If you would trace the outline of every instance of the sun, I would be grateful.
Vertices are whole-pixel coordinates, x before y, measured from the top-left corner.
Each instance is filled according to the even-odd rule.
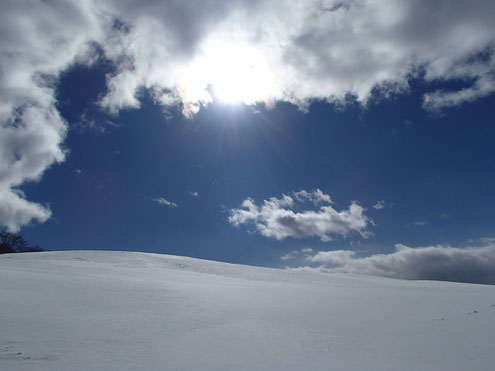
[[[196,57],[186,70],[182,93],[187,96],[185,101],[207,103],[214,101],[224,104],[233,104],[242,103],[250,105],[260,102],[267,103],[277,95],[278,90],[275,75],[271,70],[267,60],[263,54],[255,48],[245,43],[209,43],[203,49],[202,53]]]

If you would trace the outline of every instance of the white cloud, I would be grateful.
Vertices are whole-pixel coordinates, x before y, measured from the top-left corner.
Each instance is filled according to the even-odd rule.
[[[284,255],[280,258],[283,261],[290,260],[297,256],[299,252],[296,250],[294,250]]]
[[[21,226],[29,223],[32,219],[42,222],[48,219],[50,214],[48,207],[29,202],[15,189],[27,181],[38,181],[48,167],[65,159],[65,153],[62,146],[68,128],[56,108],[55,91],[55,83],[58,75],[72,63],[88,53],[88,41],[98,39],[99,26],[95,15],[86,2],[60,3],[55,7],[43,2],[2,2],[0,8],[0,89],[0,223],[12,231],[17,231]]]
[[[331,235],[347,236],[351,232],[357,232],[366,238],[371,234],[365,230],[371,221],[364,214],[364,209],[357,202],[352,202],[347,210],[338,211],[329,205],[331,198],[318,189],[312,192],[302,191],[288,195],[284,195],[279,199],[273,197],[265,201],[259,206],[250,198],[243,201],[240,208],[235,208],[230,210],[229,222],[236,227],[242,224],[253,224],[257,232],[266,237],[282,240],[288,237],[296,238],[313,237],[318,237],[323,241],[331,241]],[[299,210],[299,205],[303,199],[325,203],[316,210]]]
[[[79,119],[80,120],[73,125],[73,129],[78,129],[82,131],[87,130],[93,130],[102,134],[106,133],[110,130],[118,127],[120,125],[110,120],[98,120],[93,117],[88,116],[87,111],[86,111],[80,115]]]
[[[333,202],[330,196],[326,194],[325,194],[319,189],[317,189],[311,192],[310,192],[303,190],[296,192],[295,192],[291,195],[298,201],[303,202],[306,200],[311,202],[315,204],[313,205],[317,205],[320,203],[327,203],[332,204]]]
[[[127,3],[115,2],[105,5],[108,11],[124,19],[133,26],[127,35],[113,36],[111,45],[104,45],[108,56],[129,61],[121,66],[117,74],[109,78],[110,93],[102,100],[102,105],[115,112],[125,106],[134,107],[140,105],[135,94],[139,86],[152,87],[157,101],[167,105],[183,101],[185,114],[192,114],[212,99],[206,88],[210,70],[204,70],[205,80],[198,81],[199,85],[190,84],[184,76],[194,74],[195,58],[208,57],[209,46],[214,45],[215,52],[222,53],[221,46],[243,45],[247,48],[253,47],[262,54],[274,86],[270,99],[288,101],[304,106],[312,99],[317,98],[332,101],[343,101],[348,93],[355,95],[360,102],[366,103],[374,89],[385,94],[408,90],[407,79],[412,75],[422,74],[428,81],[471,80],[474,84],[458,91],[444,92],[430,92],[425,95],[424,106],[429,109],[438,109],[478,98],[493,91],[493,73],[495,62],[491,48],[494,42],[495,28],[492,21],[495,11],[495,5],[490,1],[426,1],[388,0],[362,1],[324,1],[317,0],[300,3],[291,1],[263,2],[240,1],[235,3],[215,2],[193,4],[186,2],[176,6],[172,15],[168,2]],[[485,57],[472,60],[475,56],[483,52]],[[222,58],[230,58],[227,53]]]
[[[89,1],[43,2],[4,1],[0,4],[0,190],[3,194],[1,208],[20,206],[11,215],[23,215],[1,222],[16,230],[33,219],[43,221],[38,211],[44,206],[26,207],[30,202],[20,203],[14,190],[27,181],[38,181],[48,167],[65,159],[63,145],[68,127],[56,109],[55,86],[60,73],[76,63],[91,63],[96,59],[90,44],[97,43],[107,59],[115,65],[116,73],[107,76],[108,93],[98,103],[114,115],[122,109],[140,107],[139,92],[143,87],[149,90],[157,104],[167,107],[181,104],[185,115],[191,116],[212,99],[208,86],[218,75],[218,62],[227,64],[229,76],[236,79],[245,75],[245,71],[235,71],[233,48],[253,52],[250,57],[260,75],[238,80],[249,100],[264,99],[268,104],[281,99],[305,107],[317,98],[342,104],[350,93],[365,105],[375,91],[387,95],[408,90],[408,78],[416,75],[430,81],[461,81],[466,84],[460,90],[430,91],[424,97],[424,108],[435,110],[473,100],[493,92],[495,24],[495,1],[365,0],[332,1],[310,0],[304,2],[280,1],[129,1],[111,0],[103,2]],[[256,85],[263,85],[263,95],[255,94]],[[203,61],[211,62],[206,69]]]
[[[458,106],[465,102],[470,102],[486,96],[494,92],[495,90],[495,82],[491,76],[487,74],[487,76],[480,77],[473,85],[474,86],[455,91],[443,91],[443,90],[425,94],[423,101],[423,107],[431,111],[440,111],[444,108]],[[491,70],[490,73],[494,73]]]
[[[294,259],[302,256],[306,257],[311,256],[309,255],[315,251],[311,248],[304,248],[300,250],[293,250],[290,252],[280,257],[282,258],[279,258],[283,261],[293,260]]]
[[[160,205],[168,206],[169,207],[176,208],[177,206],[177,204],[166,199],[162,197],[160,197],[153,200]]]
[[[313,263],[324,263],[331,266],[334,265],[342,265],[348,262],[353,259],[355,255],[354,251],[346,250],[334,250],[336,251],[318,252],[314,255],[307,258],[307,260]]]
[[[419,227],[423,227],[427,225],[428,223],[428,221],[424,220],[418,220],[414,222],[414,225]]]
[[[189,192],[191,196],[196,197],[200,196],[199,195],[199,193],[197,192]]]
[[[373,207],[374,209],[379,210],[384,209],[385,207],[385,201],[383,200],[379,200]]]
[[[19,231],[19,226],[27,224],[34,219],[40,222],[45,222],[51,215],[49,208],[26,200],[22,193],[13,190],[11,191],[6,191],[0,192],[0,225],[4,225],[9,231],[14,232]]]
[[[481,246],[474,246],[463,248],[459,248],[448,246],[432,246],[412,248],[398,243],[395,252],[387,254],[377,254],[367,257],[358,257],[354,251],[345,250],[327,251],[320,251],[306,258],[307,262],[318,265],[317,269],[326,272],[344,272],[364,274],[406,279],[443,280],[463,282],[484,283],[495,284],[495,244],[493,240],[485,240]]]

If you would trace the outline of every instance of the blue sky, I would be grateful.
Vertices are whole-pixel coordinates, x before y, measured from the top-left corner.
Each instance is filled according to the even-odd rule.
[[[495,99],[489,98],[446,111],[441,115],[428,113],[420,107],[424,86],[419,82],[410,93],[372,103],[366,109],[356,104],[340,109],[329,103],[314,102],[305,114],[292,105],[281,103],[271,110],[258,106],[212,104],[201,110],[191,121],[176,112],[176,117],[167,119],[160,108],[143,93],[141,109],[125,111],[116,117],[101,114],[93,103],[101,92],[105,68],[97,65],[92,68],[76,67],[64,74],[59,86],[60,111],[71,124],[65,145],[71,150],[65,162],[49,169],[41,182],[25,185],[23,189],[31,200],[49,203],[54,216],[44,224],[33,224],[25,229],[26,237],[54,249],[119,249],[174,253],[213,259],[260,264],[278,264],[280,256],[294,249],[309,247],[320,250],[349,249],[352,244],[369,253],[391,251],[396,243],[417,246],[446,243],[457,245],[476,238],[492,236],[495,177],[493,140],[495,132],[490,116]],[[228,221],[229,209],[237,208],[248,196],[259,201],[296,191],[321,189],[335,200],[337,210],[346,208],[352,199],[358,201],[377,225],[368,228],[375,235],[366,239],[355,233],[323,243],[319,238],[272,240],[254,233],[250,227],[233,228]],[[95,117],[95,127],[82,127],[80,116]],[[154,202],[160,197],[175,203],[178,207],[169,207]],[[382,200],[384,208],[377,210],[372,207]]]
[[[493,111],[495,105],[493,7],[490,2],[410,3],[327,2],[308,3],[309,11],[289,2],[285,14],[293,23],[286,23],[283,14],[268,23],[276,10],[272,3],[215,6],[207,16],[186,3],[175,9],[165,3],[107,3],[104,8],[92,2],[59,6],[40,3],[28,12],[15,2],[2,5],[10,16],[2,42],[9,54],[2,59],[4,107],[2,111],[4,146],[2,172],[3,210],[0,223],[46,249],[109,249],[168,253],[223,261],[270,266],[304,266],[319,262],[333,268],[341,261],[314,259],[320,252],[352,251],[353,258],[397,253],[398,245],[470,250],[493,245],[495,170]],[[195,26],[187,22],[165,22],[175,18],[196,19]],[[26,27],[25,20],[31,20],[36,26]],[[259,33],[266,26],[271,32]]]

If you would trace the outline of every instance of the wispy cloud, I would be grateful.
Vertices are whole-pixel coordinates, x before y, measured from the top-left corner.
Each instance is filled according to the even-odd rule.
[[[153,200],[160,205],[166,206],[170,207],[175,208],[178,206],[177,204],[164,198],[165,197],[160,197]]]
[[[199,193],[195,191],[196,192],[189,192],[190,195],[194,197],[198,197],[199,195]]]
[[[384,209],[385,207],[385,201],[383,200],[379,200],[373,207],[374,209],[379,210]]]
[[[78,129],[82,131],[86,130],[90,130],[98,132],[102,134],[109,132],[109,131],[120,126],[116,123],[107,119],[99,119],[92,117],[88,115],[87,111],[79,116],[79,121],[73,124],[73,129]]]
[[[318,189],[311,192],[303,191],[295,192],[289,195],[284,195],[279,199],[273,197],[263,201],[259,206],[250,198],[243,201],[240,208],[235,208],[230,210],[229,222],[236,227],[242,224],[254,225],[255,231],[266,237],[282,240],[288,237],[296,238],[313,237],[318,237],[323,241],[331,241],[332,235],[345,236],[352,232],[356,232],[367,238],[370,233],[365,229],[371,221],[364,214],[364,209],[356,202],[352,202],[347,210],[338,211],[331,206],[331,197]],[[313,205],[313,209],[300,210],[300,206],[305,201],[310,201]]]
[[[279,258],[283,261],[290,260],[294,258],[298,253],[297,249],[292,251],[280,257],[282,258]]]
[[[436,112],[440,112],[445,108],[458,106],[466,102],[471,102],[495,92],[495,80],[493,77],[493,70],[495,66],[495,61],[493,59],[486,65],[480,66],[479,70],[472,73],[476,80],[472,86],[456,91],[445,91],[441,90],[425,94],[423,98],[423,107],[428,110]]]
[[[290,252],[280,257],[282,258],[279,258],[283,261],[294,260],[292,259],[298,258],[302,256],[306,256],[307,257],[315,251],[311,248],[304,248],[300,250],[293,250]]]

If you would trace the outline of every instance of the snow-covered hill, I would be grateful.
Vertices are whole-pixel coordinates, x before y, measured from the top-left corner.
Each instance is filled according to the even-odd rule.
[[[0,370],[335,370],[493,370],[495,363],[495,286],[426,281],[408,281],[362,276],[323,274],[242,266],[174,256],[125,252],[72,251],[0,255]]]

